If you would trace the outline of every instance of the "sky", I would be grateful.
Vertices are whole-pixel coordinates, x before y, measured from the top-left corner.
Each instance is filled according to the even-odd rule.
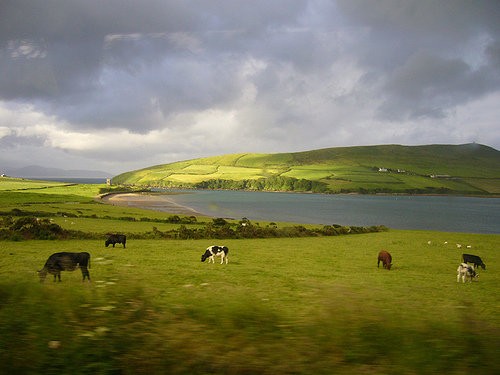
[[[159,164],[215,155],[252,152],[269,153],[302,151],[332,147],[389,144],[414,145],[480,143],[500,150],[500,1],[490,0],[79,0],[0,0],[0,168],[38,165],[67,169],[93,169],[115,174]]]

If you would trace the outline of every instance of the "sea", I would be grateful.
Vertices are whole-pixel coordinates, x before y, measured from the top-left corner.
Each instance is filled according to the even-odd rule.
[[[393,229],[431,230],[453,232],[500,234],[500,198],[463,197],[457,196],[350,195],[339,195],[295,193],[230,191],[194,190],[170,190],[169,198],[178,204],[189,207],[202,214],[210,216],[237,219],[246,218],[254,222],[265,221],[305,223],[331,225],[335,224],[357,226],[384,225]]]

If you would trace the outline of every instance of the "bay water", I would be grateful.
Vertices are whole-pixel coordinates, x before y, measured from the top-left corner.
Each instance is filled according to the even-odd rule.
[[[175,190],[176,194],[168,196],[174,203],[189,207],[200,213],[208,216],[238,219],[247,218],[253,222],[264,221],[306,223],[330,225],[334,224],[360,226],[384,225],[396,229],[431,230],[453,232],[500,234],[500,198],[490,198],[447,196],[411,196],[389,195],[338,195],[267,192],[194,190]]]

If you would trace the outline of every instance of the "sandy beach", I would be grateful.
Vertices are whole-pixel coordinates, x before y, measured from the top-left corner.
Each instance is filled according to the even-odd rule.
[[[183,206],[177,203],[166,194],[135,193],[119,193],[115,194],[110,194],[101,198],[101,201],[112,205],[139,208],[158,211],[180,215],[203,215],[189,207]]]

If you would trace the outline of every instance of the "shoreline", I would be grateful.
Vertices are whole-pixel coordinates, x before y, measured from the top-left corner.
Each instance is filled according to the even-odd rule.
[[[134,192],[132,193],[113,193],[100,197],[101,202],[117,206],[136,208],[158,211],[173,214],[178,214],[190,216],[207,216],[189,207],[179,204],[168,197],[168,194],[161,193],[163,194],[140,193]]]

